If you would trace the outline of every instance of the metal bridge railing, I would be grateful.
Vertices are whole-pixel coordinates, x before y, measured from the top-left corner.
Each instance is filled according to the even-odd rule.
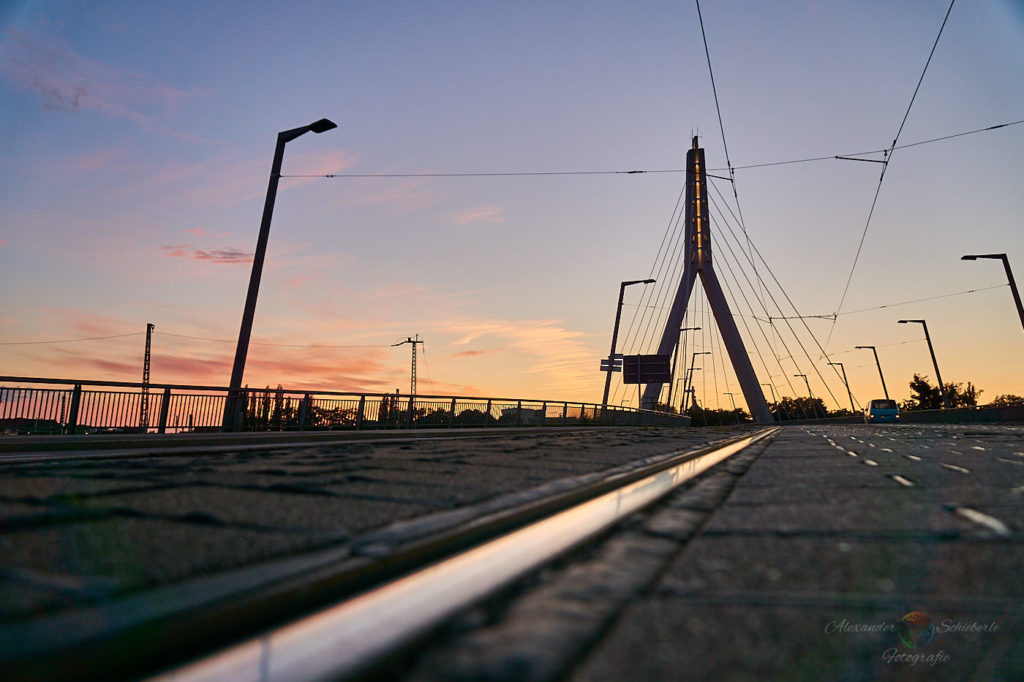
[[[228,388],[220,387],[150,383],[147,391],[141,383],[7,376],[0,376],[0,433],[65,434],[98,433],[160,433],[358,429],[445,428],[504,426],[612,425],[689,425],[688,416],[611,406],[604,410],[597,404],[577,402],[455,396],[382,394],[292,390],[282,388],[244,389],[237,399],[235,414],[228,428],[223,428],[230,401]]]

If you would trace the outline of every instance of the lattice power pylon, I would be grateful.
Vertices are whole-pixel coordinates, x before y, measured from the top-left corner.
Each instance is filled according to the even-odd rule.
[[[773,418],[759,384],[713,266],[708,205],[706,193],[707,184],[703,148],[698,147],[697,137],[693,137],[691,150],[687,152],[687,176],[685,214],[685,260],[684,269],[657,352],[661,355],[670,355],[678,342],[680,329],[693,288],[699,276],[749,409],[754,420],[760,423],[772,422]],[[642,401],[644,407],[653,407],[662,391],[663,383],[648,383],[645,388]]]
[[[151,350],[151,335],[156,326],[151,323],[147,323],[146,339],[144,361],[142,384],[142,391],[140,413],[140,429],[145,433],[148,428],[149,414],[149,394],[150,372]]]
[[[411,369],[410,392],[410,396],[415,396],[417,388],[417,353],[416,348],[417,344],[422,344],[425,342],[419,339],[417,334],[415,339],[409,337],[405,340],[396,344],[392,344],[393,347],[403,345],[407,343],[412,345]]]

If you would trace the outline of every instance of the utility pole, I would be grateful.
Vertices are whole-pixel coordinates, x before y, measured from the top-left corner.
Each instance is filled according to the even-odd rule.
[[[419,339],[417,334],[415,339],[409,337],[405,340],[396,344],[392,344],[392,347],[408,344],[412,344],[411,367],[410,394],[410,401],[415,397],[417,388],[417,358],[416,345],[425,343]]]
[[[938,382],[943,402],[944,409],[950,409],[950,405],[945,387],[943,383],[930,337],[927,326],[926,321],[922,319],[916,319],[912,320],[899,320],[898,323],[918,323],[922,324],[926,340],[928,346]]]
[[[852,392],[850,390],[845,372],[844,364],[840,362],[829,362],[828,364],[832,366],[839,366],[842,373],[843,380],[848,392],[849,400],[850,398],[851,409],[853,413],[857,412],[852,396]]]
[[[888,401],[889,397],[884,379],[877,352],[876,346],[856,346],[855,349],[870,349],[873,351],[876,363],[879,373],[885,397]]]
[[[151,353],[151,335],[156,326],[151,323],[147,323],[146,340],[145,346],[140,416],[140,421],[139,425],[142,433],[146,433],[148,429],[149,413],[149,391],[150,375]]]

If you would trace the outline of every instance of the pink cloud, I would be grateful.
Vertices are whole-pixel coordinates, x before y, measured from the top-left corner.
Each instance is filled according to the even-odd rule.
[[[161,248],[167,256],[185,258],[221,264],[229,264],[248,263],[252,261],[253,254],[229,247],[208,250],[194,248],[188,244],[180,244],[176,245],[163,245]]]
[[[464,225],[474,223],[502,223],[507,221],[502,215],[504,210],[504,206],[496,204],[485,206],[466,209],[452,214],[451,219],[453,224],[458,225]]]
[[[154,130],[194,141],[202,141],[197,135],[171,130],[160,123],[174,108],[198,93],[179,89],[162,82],[151,76],[89,58],[75,52],[52,36],[6,30],[0,43],[0,77],[22,90],[32,92],[40,97],[46,109],[73,112],[83,109],[133,121],[150,130]]]
[[[118,148],[119,149],[104,149],[71,157],[57,163],[58,170],[75,175],[93,172],[111,167],[123,161],[126,155],[126,150]]]
[[[485,350],[479,349],[477,350],[469,350],[456,353],[451,356],[453,358],[457,358],[474,357],[483,355],[487,354],[491,354],[497,351],[492,350]]]
[[[0,240],[0,247],[2,247],[6,245],[6,241],[4,240]]]

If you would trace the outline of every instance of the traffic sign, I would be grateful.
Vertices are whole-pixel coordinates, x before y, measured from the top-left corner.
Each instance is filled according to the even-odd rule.
[[[630,384],[669,383],[671,379],[670,354],[662,355],[631,355],[623,357],[623,383]]]

